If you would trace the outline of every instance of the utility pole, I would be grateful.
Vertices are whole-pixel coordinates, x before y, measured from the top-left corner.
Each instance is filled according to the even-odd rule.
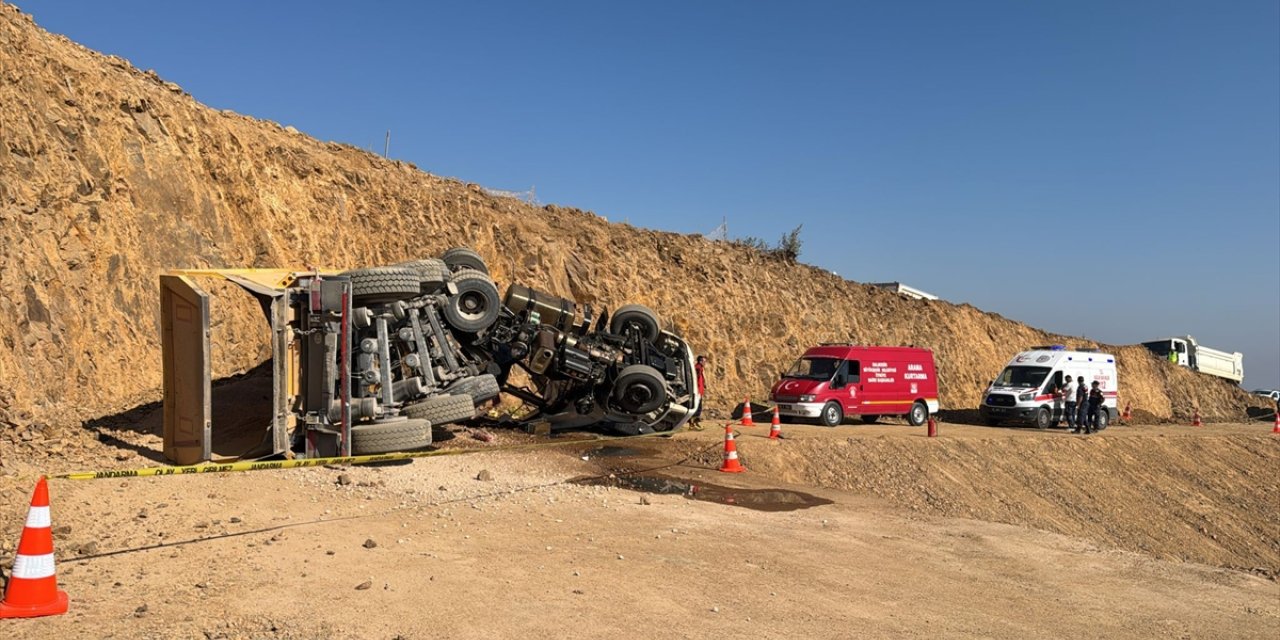
[[[384,145],[384,159],[389,157],[389,149],[390,131],[391,130],[387,129]]]

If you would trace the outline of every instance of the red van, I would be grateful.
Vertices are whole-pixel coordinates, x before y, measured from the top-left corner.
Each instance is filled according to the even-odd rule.
[[[780,415],[804,418],[817,418],[824,426],[837,426],[848,416],[857,415],[870,424],[883,415],[905,415],[913,426],[922,425],[939,408],[936,370],[932,352],[926,349],[910,347],[856,346],[845,344],[825,344],[809,349],[772,388],[769,398],[778,406]]]

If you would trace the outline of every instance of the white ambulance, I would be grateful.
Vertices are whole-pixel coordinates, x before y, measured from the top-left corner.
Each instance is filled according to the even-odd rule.
[[[1099,413],[1099,431],[1118,416],[1117,406],[1118,384],[1115,356],[1094,350],[1068,350],[1062,345],[1034,347],[1015,356],[986,391],[979,412],[984,421],[993,426],[1006,422],[1029,423],[1043,429],[1065,422],[1063,399],[1054,397],[1054,390],[1064,383],[1066,376],[1076,379],[1083,377],[1087,389],[1097,380],[1104,395],[1104,410]]]

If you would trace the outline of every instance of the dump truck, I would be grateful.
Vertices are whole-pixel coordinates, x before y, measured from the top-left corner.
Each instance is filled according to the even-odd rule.
[[[441,256],[350,271],[266,269],[173,270],[160,276],[164,367],[164,453],[173,462],[186,465],[214,459],[213,388],[210,369],[210,299],[194,280],[210,276],[233,282],[256,297],[271,330],[270,391],[261,391],[271,402],[259,418],[239,419],[236,426],[250,429],[232,458],[348,456],[420,449],[432,446],[432,428],[472,419],[504,390],[534,407],[516,423],[537,420],[566,428],[593,428],[629,434],[676,430],[685,424],[699,405],[690,347],[678,336],[662,329],[657,313],[640,305],[623,305],[611,316],[514,283],[502,298],[481,256],[460,246]],[[532,390],[512,380],[512,370],[521,369],[534,381]]]
[[[1144,342],[1140,344],[1158,356],[1178,365],[1203,373],[1220,377],[1239,383],[1244,378],[1241,352],[1227,352],[1209,348],[1198,344],[1192,336],[1186,335]]]

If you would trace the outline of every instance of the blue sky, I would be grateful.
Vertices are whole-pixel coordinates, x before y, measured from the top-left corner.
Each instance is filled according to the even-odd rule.
[[[44,28],[158,72],[207,104],[292,125],[316,137],[381,150],[385,130],[392,130],[391,155],[434,172],[508,190],[536,188],[539,199],[596,211],[612,220],[681,232],[710,232],[727,216],[730,235],[773,239],[802,222],[803,260],[858,281],[896,280],[1049,330],[1121,344],[1188,332],[1208,346],[1245,352],[1246,387],[1280,387],[1280,3],[1275,2],[754,2],[211,2],[19,1]]]

